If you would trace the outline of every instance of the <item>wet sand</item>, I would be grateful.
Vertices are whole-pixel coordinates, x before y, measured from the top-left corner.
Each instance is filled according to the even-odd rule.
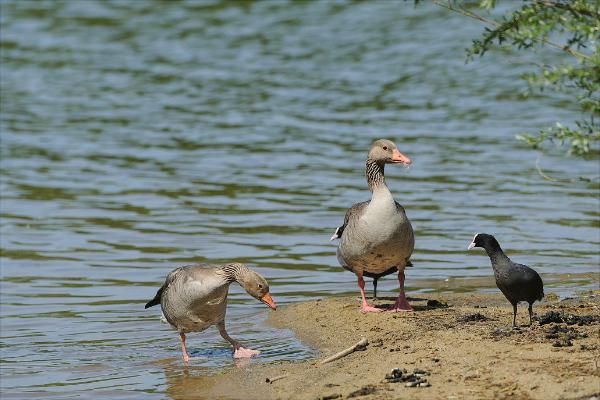
[[[415,309],[412,313],[387,313],[360,314],[358,297],[343,297],[293,304],[271,313],[269,322],[276,326],[292,329],[299,339],[320,351],[319,360],[266,364],[255,363],[210,377],[190,377],[170,386],[167,394],[176,399],[220,398],[225,399],[409,399],[587,399],[600,394],[600,342],[599,338],[600,292],[594,292],[561,301],[551,295],[533,307],[537,317],[547,317],[552,310],[558,314],[534,322],[531,328],[525,325],[528,321],[526,305],[520,305],[517,323],[522,325],[517,329],[512,328],[512,306],[500,295],[431,295],[408,298]],[[405,378],[420,369],[427,383],[416,387],[407,387],[407,382],[390,382],[384,378],[393,368],[399,368]],[[362,337],[369,341],[367,348],[327,364],[320,365],[318,361],[358,342]],[[374,302],[378,307],[393,303],[392,297]],[[266,383],[266,378],[288,375],[272,383]],[[550,322],[564,317],[571,315],[565,322]]]

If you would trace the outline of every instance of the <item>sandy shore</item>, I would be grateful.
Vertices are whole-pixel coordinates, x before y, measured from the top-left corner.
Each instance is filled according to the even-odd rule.
[[[344,297],[294,304],[271,313],[270,321],[273,325],[292,329],[299,339],[320,351],[321,359],[352,345],[365,337],[369,343],[367,348],[322,366],[315,360],[267,364],[252,364],[244,368],[232,369],[216,376],[189,378],[169,387],[168,395],[176,399],[344,399],[348,398],[371,399],[588,399],[594,395],[600,398],[600,341],[599,335],[600,321],[592,319],[600,314],[600,292],[566,300],[548,299],[533,308],[540,317],[552,311],[565,315],[575,315],[566,322],[537,321],[530,327],[511,328],[512,308],[501,295],[430,295],[410,299],[415,309],[414,313],[390,313],[360,314],[358,298]],[[406,387],[407,382],[390,382],[384,378],[394,368],[401,368],[405,377],[421,369],[427,382],[420,387]],[[524,324],[528,321],[526,305],[519,308],[518,322]],[[284,379],[268,384],[265,379],[287,374]],[[394,299],[386,298],[375,302],[379,306],[390,304]]]

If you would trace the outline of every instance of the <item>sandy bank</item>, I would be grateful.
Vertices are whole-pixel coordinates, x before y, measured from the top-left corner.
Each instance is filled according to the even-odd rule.
[[[168,394],[176,399],[221,398],[250,399],[446,399],[586,399],[600,392],[600,378],[598,366],[600,358],[599,321],[569,320],[588,324],[583,325],[551,322],[542,325],[536,321],[532,327],[511,328],[512,308],[501,295],[430,295],[411,299],[415,312],[398,314],[392,313],[362,314],[358,311],[359,299],[344,297],[294,304],[271,313],[270,322],[276,326],[290,328],[304,342],[318,349],[323,357],[350,346],[363,337],[369,340],[368,348],[325,365],[319,365],[318,360],[257,365],[234,369],[213,377],[191,377],[169,387]],[[551,311],[578,316],[600,316],[600,295],[591,294],[568,300],[545,301],[533,308],[538,317]],[[405,369],[409,375],[416,369],[427,371],[429,387],[406,387],[405,382],[389,383],[384,376],[394,368]],[[526,305],[519,308],[518,322],[527,323]],[[284,374],[289,376],[269,385],[264,380]],[[393,302],[390,297],[375,303],[382,306]],[[443,303],[435,306],[431,299]]]

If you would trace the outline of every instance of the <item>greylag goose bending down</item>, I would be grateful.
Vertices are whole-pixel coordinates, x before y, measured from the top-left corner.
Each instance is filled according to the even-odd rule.
[[[376,291],[376,280],[385,275],[397,271],[400,288],[399,296],[389,311],[412,311],[404,293],[405,267],[411,266],[410,257],[414,248],[414,235],[412,227],[403,207],[395,201],[385,182],[384,173],[385,164],[411,163],[410,159],[399,152],[395,144],[391,140],[379,139],[372,144],[366,162],[366,179],[372,195],[371,200],[355,204],[346,212],[343,225],[338,228],[331,239],[341,238],[337,251],[337,259],[344,268],[356,274],[362,298],[362,312],[377,312],[382,310],[368,305],[365,297],[363,276],[373,277]]]
[[[532,308],[533,304],[536,300],[541,301],[544,296],[543,285],[543,281],[537,272],[531,268],[525,265],[515,263],[508,258],[503,251],[494,236],[484,233],[480,233],[475,235],[472,241],[468,247],[469,250],[475,247],[479,247],[484,248],[490,259],[492,267],[494,271],[496,285],[509,301],[513,307],[513,326],[516,326],[517,304],[521,301],[525,301],[529,303],[529,326],[532,322],[533,312]]]
[[[145,306],[145,309],[160,304],[165,319],[171,326],[179,332],[181,344],[183,361],[187,363],[189,359],[185,343],[185,333],[203,331],[212,325],[216,325],[222,337],[233,346],[235,358],[252,357],[260,352],[243,348],[240,343],[230,337],[227,333],[225,327],[225,318],[228,290],[231,283],[236,282],[242,286],[248,294],[275,310],[276,306],[269,293],[269,287],[267,281],[257,273],[238,263],[232,263],[219,266],[200,264],[178,267],[168,274],[165,282],[153,298]]]

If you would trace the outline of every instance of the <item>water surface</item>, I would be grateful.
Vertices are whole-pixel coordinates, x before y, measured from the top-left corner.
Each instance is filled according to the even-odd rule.
[[[494,290],[489,262],[480,251],[465,252],[474,232],[494,233],[510,255],[540,271],[549,291],[564,295],[597,286],[600,235],[597,162],[545,154],[539,164],[560,182],[545,181],[536,171],[537,152],[517,142],[513,135],[579,117],[570,98],[548,94],[525,98],[519,75],[531,68],[531,61],[556,61],[563,55],[549,51],[534,55],[499,52],[465,65],[463,48],[483,29],[478,23],[431,6],[394,2],[248,2],[2,1],[1,6],[1,244],[1,358],[3,398],[166,398],[187,374],[210,374],[234,365],[227,347],[214,329],[188,338],[194,360],[189,371],[181,369],[177,336],[158,321],[159,309],[142,309],[172,267],[195,262],[245,262],[268,278],[279,305],[324,296],[356,293],[355,277],[338,266],[330,237],[350,204],[369,198],[363,174],[366,152],[373,139],[390,137],[414,163],[410,170],[394,165],[386,168],[388,186],[406,209],[416,231],[415,267],[407,271],[407,292]],[[264,353],[255,362],[301,359],[315,355],[288,332],[266,325],[267,309],[233,285],[227,323],[232,336]],[[380,283],[381,292],[395,293],[397,284],[392,276]]]

